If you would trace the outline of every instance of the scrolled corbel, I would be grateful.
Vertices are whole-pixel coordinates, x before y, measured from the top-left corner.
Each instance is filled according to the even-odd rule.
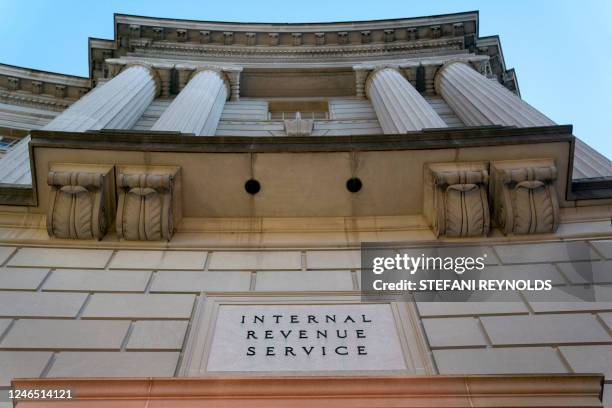
[[[465,163],[444,163],[430,165],[426,174],[425,193],[424,212],[434,230],[436,236],[457,237],[464,237],[487,236],[490,225],[490,218],[487,192],[489,179],[487,169],[483,164]]]
[[[493,195],[494,217],[497,223],[506,234],[528,234],[551,233],[556,231],[559,221],[559,204],[556,189],[554,183],[557,178],[557,170],[552,160],[523,162],[519,161],[495,162],[491,164],[493,177]]]
[[[150,241],[161,240],[170,240],[174,231],[174,224],[180,216],[177,202],[178,169],[173,168],[168,171],[144,171],[138,172],[138,169],[119,170],[117,178],[118,200],[116,227],[118,237],[128,240]]]
[[[107,226],[107,216],[105,206],[105,174],[84,172],[50,171],[48,175],[48,183],[50,191],[47,219],[47,231],[50,236],[59,238],[78,239],[102,239],[106,232]]]

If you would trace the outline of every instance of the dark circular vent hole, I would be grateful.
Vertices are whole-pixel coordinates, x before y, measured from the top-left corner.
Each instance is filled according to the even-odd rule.
[[[347,181],[346,186],[346,187],[351,193],[355,193],[360,191],[362,187],[362,181],[358,178],[352,178]]]
[[[249,179],[245,184],[245,188],[246,192],[252,195],[256,194],[260,191],[261,187],[260,183],[257,180],[253,179]]]

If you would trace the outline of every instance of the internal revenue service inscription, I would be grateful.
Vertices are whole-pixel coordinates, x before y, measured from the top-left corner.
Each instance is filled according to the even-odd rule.
[[[297,371],[336,370],[402,370],[406,368],[392,311],[388,304],[341,304],[317,305],[221,305],[219,309],[210,353],[207,366],[207,371]]]

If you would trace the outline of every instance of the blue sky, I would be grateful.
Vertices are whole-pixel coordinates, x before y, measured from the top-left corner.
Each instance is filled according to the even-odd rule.
[[[608,123],[612,115],[612,1],[516,0],[511,1],[429,0],[312,0],[295,2],[275,0],[188,1],[178,0],[106,0],[100,1],[0,0],[0,63],[8,64],[83,76],[87,75],[87,37],[113,38],[113,13],[120,13],[191,19],[250,22],[314,22],[408,17],[476,10],[480,10],[480,36],[500,34],[507,66],[516,68],[523,98],[560,124],[573,124],[575,134],[612,159],[612,140]]]

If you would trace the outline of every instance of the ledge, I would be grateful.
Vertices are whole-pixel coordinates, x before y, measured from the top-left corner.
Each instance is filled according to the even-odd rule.
[[[496,126],[431,129],[403,134],[348,136],[265,137],[219,136],[197,136],[175,132],[166,132],[111,130],[81,132],[66,132],[35,130],[31,132],[32,140],[31,147],[77,148],[88,149],[186,152],[218,152],[222,153],[259,152],[328,152],[351,151],[380,151],[442,149],[466,147],[495,146],[542,143],[573,142],[572,125],[522,128]]]
[[[53,400],[53,406],[106,407],[139,406],[223,407],[278,407],[291,406],[295,408],[318,406],[325,400],[325,407],[439,407],[443,406],[464,407],[587,407],[602,407],[603,376],[599,375],[510,375],[506,376],[383,376],[330,377],[247,377],[161,378],[119,379],[56,379],[12,380],[13,389],[71,389],[73,399],[69,400]],[[35,406],[38,402],[22,401],[17,402],[16,407]]]

